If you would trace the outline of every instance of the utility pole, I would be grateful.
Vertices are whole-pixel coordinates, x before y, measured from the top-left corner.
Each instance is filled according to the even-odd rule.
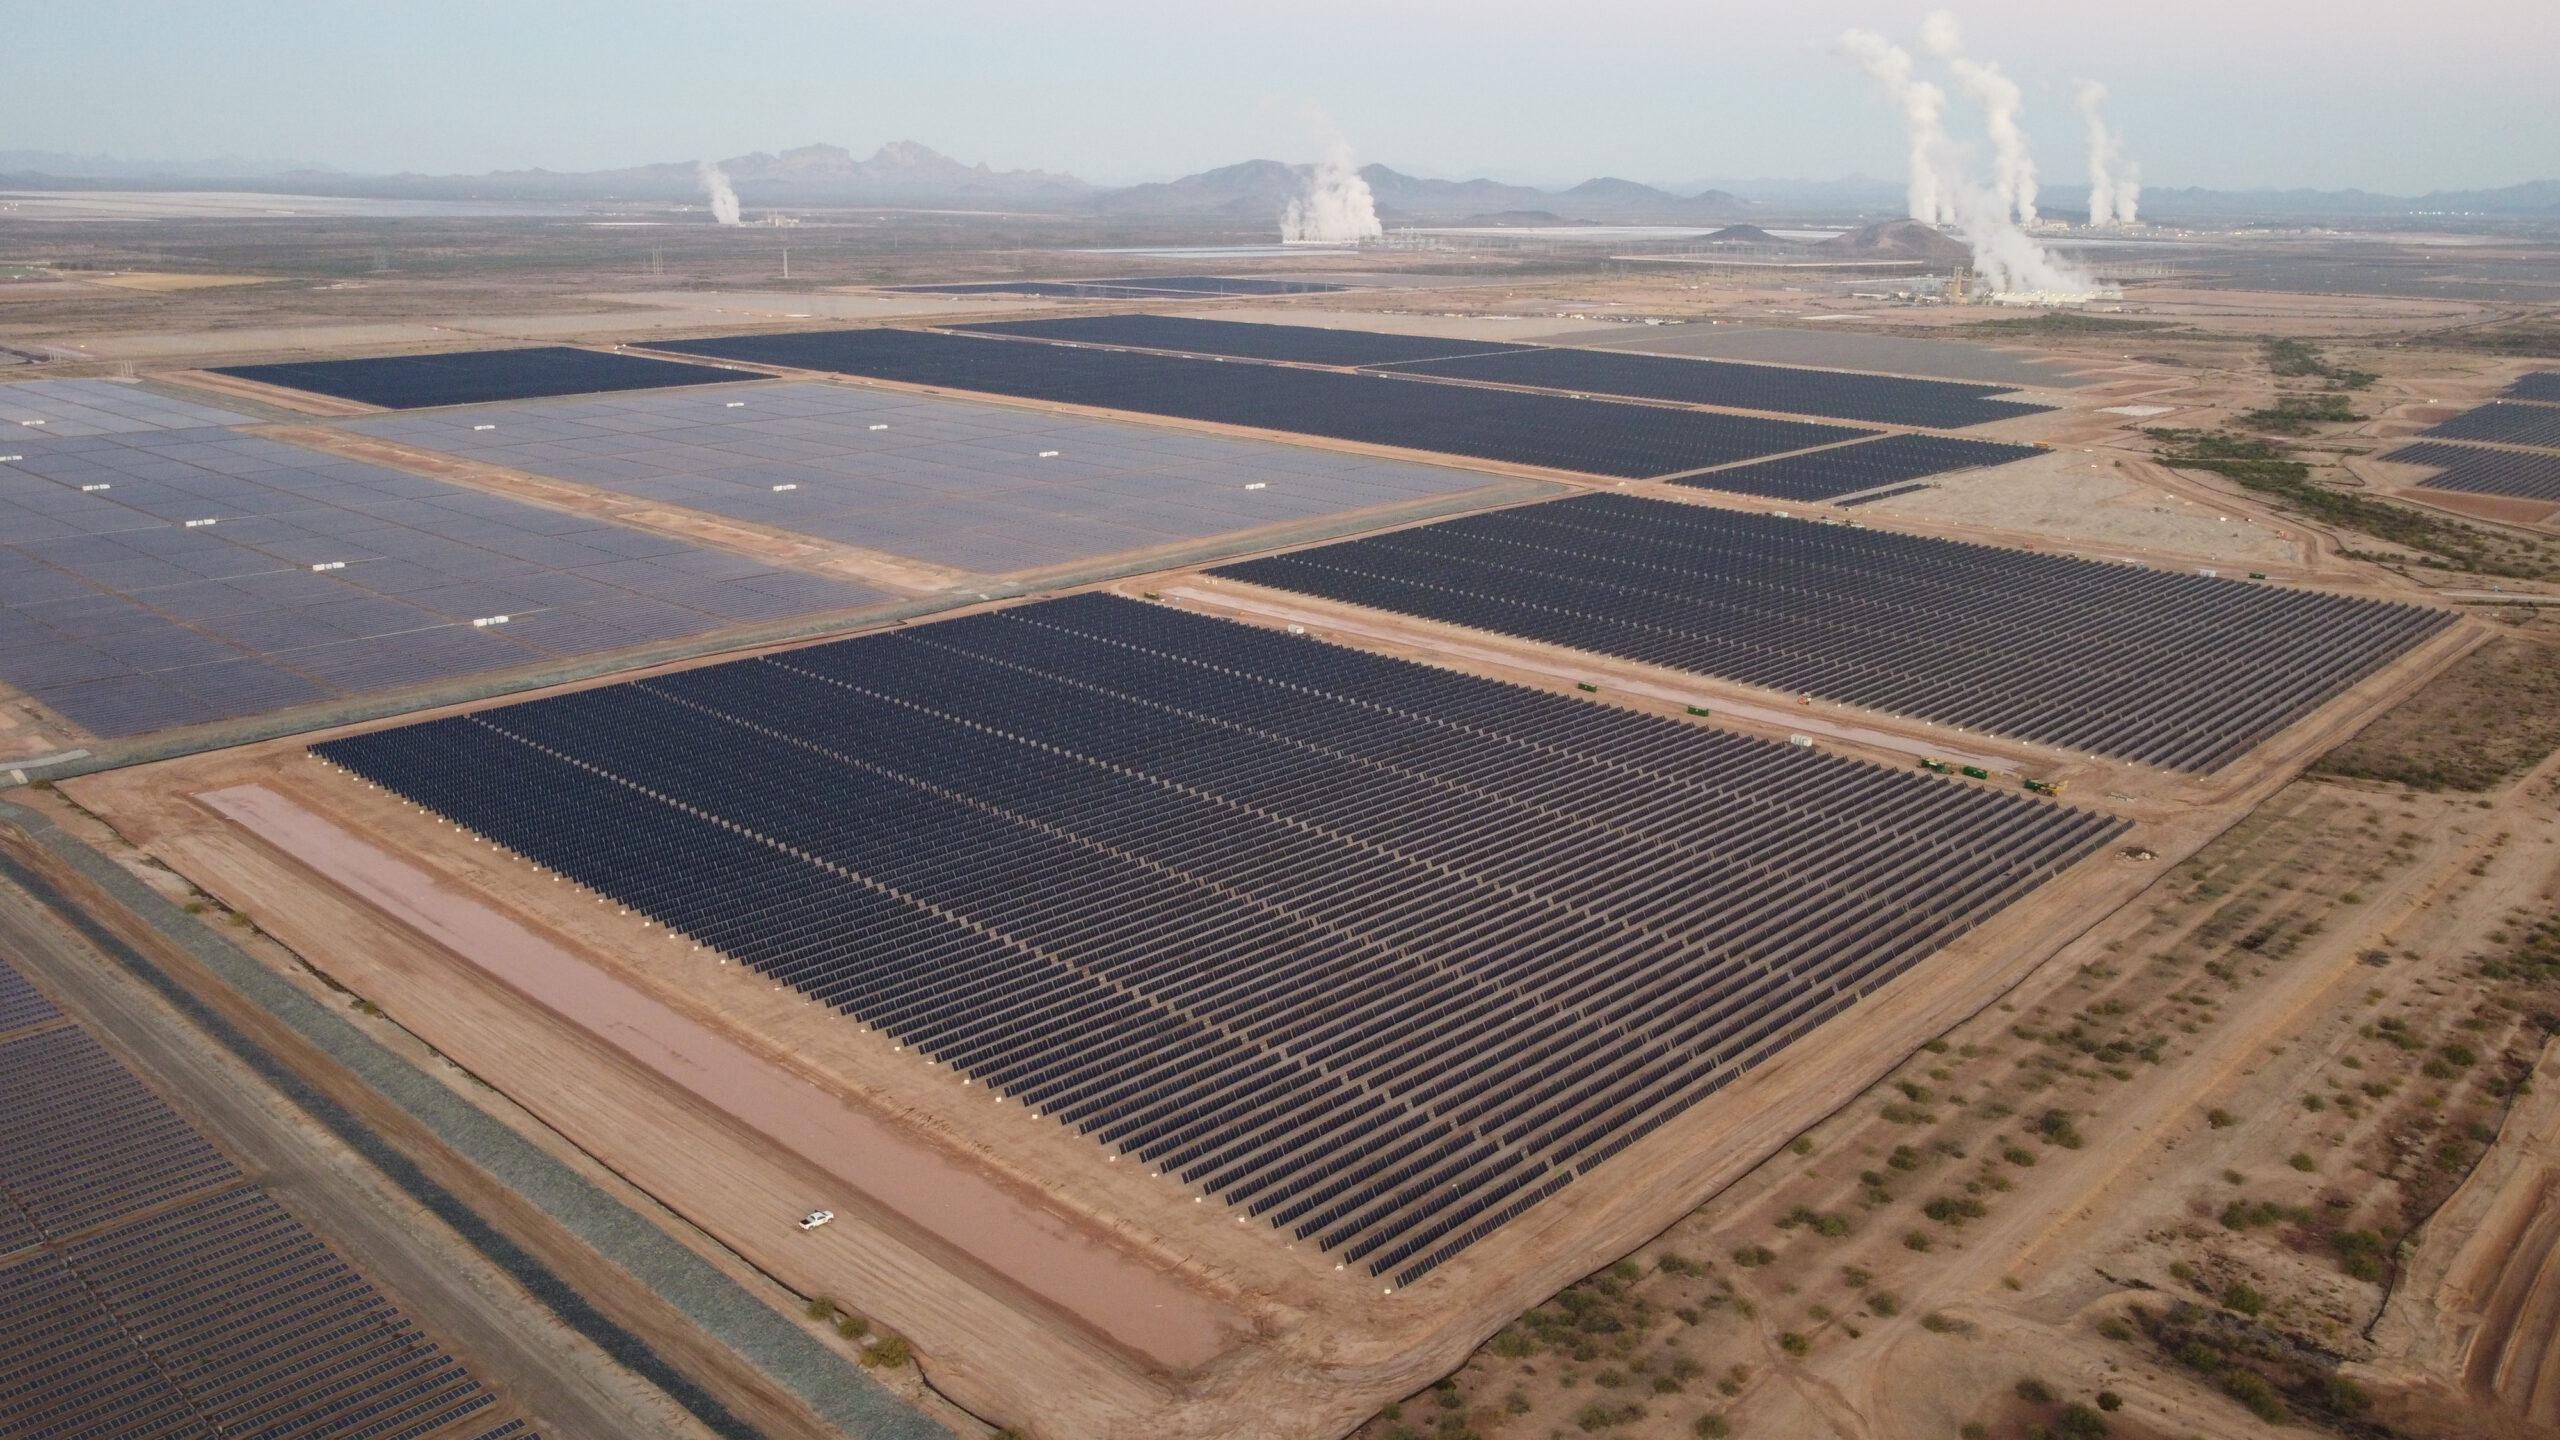
[[[786,246],[782,252],[782,278],[789,279],[790,275],[789,252]]]

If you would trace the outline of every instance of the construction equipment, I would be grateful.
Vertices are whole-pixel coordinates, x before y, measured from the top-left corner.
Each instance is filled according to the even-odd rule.
[[[2048,796],[2057,796],[2062,792],[2065,782],[2054,782],[2042,781],[2031,778],[2022,778],[2023,788],[2032,793]]]
[[[1961,773],[1969,778],[1989,780],[1990,774],[1985,768],[1969,765],[1961,767]]]
[[[1943,775],[1951,775],[1955,772],[1953,766],[1936,758],[1922,757],[1919,762],[1922,768]]]

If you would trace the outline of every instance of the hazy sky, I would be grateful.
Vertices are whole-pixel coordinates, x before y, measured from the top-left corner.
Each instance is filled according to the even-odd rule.
[[[1896,122],[1830,44],[1850,24],[1883,29],[1910,47],[1929,4],[1620,0],[1300,0],[1288,5],[1195,0],[185,0],[0,0],[0,147],[163,159],[239,156],[311,160],[357,170],[593,169],[831,141],[862,152],[902,137],[1001,167],[1062,169],[1103,182],[1161,178],[1250,157],[1313,158],[1312,106],[1331,116],[1362,157],[1421,173],[1562,182],[1604,173],[1669,184],[1717,177],[1899,175]],[[1954,6],[1972,50],[2020,80],[2044,176],[2068,184],[2084,175],[2072,85],[2087,76],[2113,88],[2112,114],[2151,185],[2363,187],[2402,193],[2560,177],[2560,5],[2548,0],[2115,0],[1978,0]]]

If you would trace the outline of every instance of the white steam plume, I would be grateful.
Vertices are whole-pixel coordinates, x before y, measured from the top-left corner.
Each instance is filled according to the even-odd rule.
[[[2101,108],[2108,95],[2107,87],[2099,82],[2083,79],[2078,85],[2077,104],[2085,123],[2088,147],[2089,195],[2089,223],[2094,226],[2113,222],[2116,211],[2116,188],[2114,176],[2119,158],[2120,138],[2105,122]]]
[[[1921,31],[1925,48],[1946,64],[1960,91],[1985,113],[1986,128],[1994,148],[1994,190],[2007,209],[2022,224],[2036,223],[2037,180],[2028,140],[2019,122],[2023,101],[2021,89],[1992,63],[1975,61],[1963,54],[1959,28],[1952,14],[1942,10],[1928,16]]]
[[[697,176],[706,193],[716,223],[725,226],[736,226],[742,224],[739,201],[724,168],[708,160],[697,163]]]
[[[2084,295],[2099,288],[2093,276],[2063,262],[2020,228],[2006,199],[1996,191],[1959,176],[1953,187],[1960,227],[1973,256],[1973,269],[1994,292],[2042,291]]]
[[[1942,121],[1945,94],[1934,84],[1914,78],[1912,57],[1876,32],[1853,28],[1841,35],[1838,48],[1877,82],[1903,119],[1908,145],[1908,212],[1911,219],[1934,225],[1954,219],[1953,205],[1941,176],[1947,146]]]
[[[1380,238],[1383,234],[1371,188],[1355,167],[1353,154],[1346,140],[1335,138],[1324,158],[1311,169],[1303,194],[1289,201],[1280,219],[1283,242],[1352,243]]]
[[[2084,79],[2079,85],[2078,104],[2087,126],[2091,183],[2090,224],[2101,225],[2112,222],[2130,224],[2136,220],[2141,186],[2139,164],[2121,159],[2122,133],[2107,126],[2100,109],[2109,94],[2105,85]]]

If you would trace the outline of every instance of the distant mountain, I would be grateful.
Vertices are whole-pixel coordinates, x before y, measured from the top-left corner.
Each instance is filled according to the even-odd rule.
[[[1370,188],[1382,221],[1390,225],[1429,223],[1514,224],[1591,222],[1705,222],[1738,216],[1749,209],[1747,203],[1720,191],[1686,197],[1627,180],[1601,177],[1557,193],[1485,179],[1456,181],[1418,177],[1372,163],[1359,172]],[[1116,217],[1173,216],[1222,219],[1241,224],[1275,222],[1282,208],[1305,189],[1314,167],[1255,160],[1185,176],[1173,181],[1132,186],[1094,196],[1088,207]]]
[[[2334,190],[2287,189],[2223,190],[2145,186],[2142,195],[2143,218],[2305,217],[2373,217],[2453,213],[2498,216],[2543,216],[2560,214],[2560,181],[2540,180],[2500,188],[2433,192],[2409,198],[2354,189]]]
[[[1116,217],[1180,217],[1261,227],[1302,190],[1311,167],[1257,159],[1163,182],[1112,188],[1094,186],[1069,174],[964,163],[913,141],[897,141],[864,158],[824,143],[721,160],[743,202],[751,207],[849,205],[949,205],[1091,213]],[[508,171],[477,175],[358,175],[307,162],[241,159],[145,161],[37,150],[0,150],[0,188],[260,190],[312,195],[533,201],[696,200],[702,197],[693,159],[594,172]],[[1585,223],[1712,224],[1777,212],[1877,215],[1901,210],[1901,182],[1859,175],[1836,180],[1728,179],[1664,188],[1615,177],[1597,177],[1558,192],[1486,179],[1448,180],[1419,177],[1374,164],[1362,168],[1387,224],[1431,224],[1543,213]],[[2434,214],[2531,217],[2560,215],[2560,179],[2497,188],[2438,191],[2408,198],[2360,190],[2147,188],[2142,199],[2145,218],[2211,220],[2424,216]],[[2079,208],[2074,186],[2053,186],[2046,209],[2066,215]]]

